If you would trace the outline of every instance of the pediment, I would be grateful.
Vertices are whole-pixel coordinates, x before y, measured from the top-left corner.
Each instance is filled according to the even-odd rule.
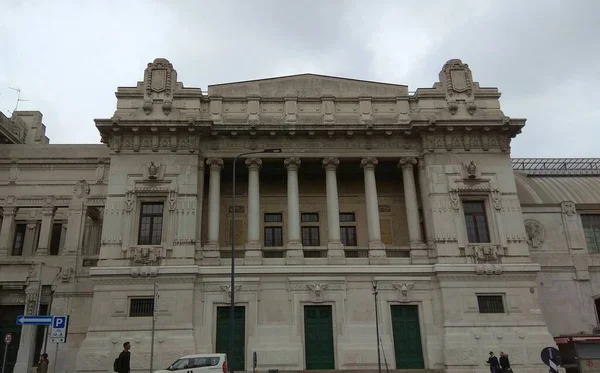
[[[320,75],[307,73],[303,74],[265,79],[219,84],[208,86],[208,96],[237,97],[247,97],[258,96],[262,98],[282,98],[286,97],[309,98],[318,98],[329,96],[340,98],[373,97],[395,97],[408,95],[408,86],[376,82]]]

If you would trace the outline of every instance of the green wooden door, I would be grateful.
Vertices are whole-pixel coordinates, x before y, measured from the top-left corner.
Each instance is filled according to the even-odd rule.
[[[22,315],[24,311],[24,306],[20,305],[7,305],[5,306],[0,306],[0,373],[2,370],[2,364],[4,357],[5,350],[4,337],[6,333],[11,333],[13,338],[12,343],[8,345],[6,360],[6,368],[4,373],[13,373],[14,367],[16,363],[19,346],[21,330],[21,326],[16,326],[16,319],[18,315]]]
[[[395,305],[391,307],[392,323],[396,369],[424,369],[422,350],[418,310],[418,306],[408,305]]]
[[[332,310],[331,306],[304,306],[305,352],[306,370],[320,370],[335,369],[334,356],[334,347]]]
[[[241,306],[235,306],[235,320],[234,329],[235,333],[234,342],[234,357],[228,356],[228,364],[232,367],[234,371],[245,371],[245,307]],[[230,326],[229,322],[230,309],[227,305],[226,307],[217,307],[217,324],[215,353],[225,353],[229,355]]]

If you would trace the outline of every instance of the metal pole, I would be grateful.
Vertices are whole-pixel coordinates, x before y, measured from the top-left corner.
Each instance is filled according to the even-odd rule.
[[[228,358],[229,372],[234,373],[233,365],[234,339],[235,335],[234,331],[235,303],[235,214],[236,210],[235,206],[236,188],[236,163],[239,157],[243,155],[242,153],[234,158],[232,174],[232,207],[231,230],[231,261],[230,284],[230,326],[229,351]]]
[[[152,322],[151,339],[151,345],[150,366],[150,373],[153,373],[154,353],[154,348],[155,330],[155,326],[157,315],[157,305],[158,295],[157,288],[157,284],[155,281],[154,286],[154,293],[153,314]]]
[[[56,343],[56,348],[54,357],[54,361],[52,365],[53,366],[52,371],[54,373],[55,373],[56,369],[57,359],[58,353],[59,343]]]
[[[6,372],[5,367],[6,367],[6,363],[7,353],[8,345],[9,344],[5,343],[5,347],[4,351],[2,367],[2,373],[4,373]]]
[[[372,281],[374,298],[375,306],[376,327],[377,343],[377,347],[378,369],[378,373],[381,373],[381,367],[380,346],[379,324],[378,317],[378,306],[377,297],[378,293],[377,288],[377,281]]]
[[[243,153],[236,156],[233,161],[232,176],[232,205],[231,228],[231,257],[230,288],[231,295],[230,298],[230,323],[229,352],[227,358],[230,372],[234,373],[233,365],[234,347],[234,339],[235,335],[234,328],[235,324],[234,320],[235,314],[235,237],[236,189],[236,161],[242,156],[263,153],[280,153],[282,149],[263,149],[263,150],[251,152]]]
[[[44,353],[47,353],[47,347],[50,329],[50,326],[48,325],[46,326],[45,327],[45,333],[44,344],[43,349]],[[53,297],[54,291],[51,290],[51,294],[50,301],[48,307],[48,311],[47,313],[51,315],[52,313],[51,309],[53,301]]]

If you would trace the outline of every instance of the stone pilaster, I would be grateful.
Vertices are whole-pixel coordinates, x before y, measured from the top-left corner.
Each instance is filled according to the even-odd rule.
[[[22,256],[30,256],[35,254],[35,247],[36,243],[35,241],[37,234],[38,225],[38,221],[31,221],[26,224],[25,234],[23,239]]]
[[[203,253],[203,264],[208,265],[219,265],[219,249],[220,245],[219,240],[220,210],[220,185],[221,171],[224,163],[222,159],[216,158],[211,158],[206,160],[206,164],[210,167],[209,192],[208,203],[208,234]]]
[[[80,247],[82,241],[82,237],[85,224],[85,204],[83,200],[73,199],[68,210],[67,233],[63,254],[68,255],[75,255]]]
[[[3,214],[2,225],[0,229],[0,257],[9,256],[12,250],[13,237],[15,228],[15,219],[17,208],[13,206],[4,206],[3,210]]]
[[[379,213],[378,198],[375,174],[375,168],[379,160],[370,157],[361,159],[361,167],[363,167],[365,188],[365,198],[367,218],[368,237],[369,257],[374,258],[378,258],[385,257],[385,247],[381,240],[381,234]]]
[[[42,214],[42,218],[40,230],[38,246],[35,255],[47,255],[49,254],[52,231],[56,207],[43,207]]]
[[[260,182],[259,171],[262,164],[262,160],[255,158],[248,158],[245,162],[248,168],[248,199],[247,232],[247,241],[245,244],[245,259],[256,259],[258,260],[262,258],[262,254],[260,242]]]
[[[326,171],[326,196],[327,204],[328,226],[328,257],[332,260],[341,260],[345,257],[341,240],[339,214],[339,205],[336,170],[339,163],[339,159],[330,157],[323,159],[322,164]]]
[[[195,260],[201,260],[203,255],[202,248],[202,233],[203,215],[204,189],[205,171],[203,159],[198,165],[197,186],[198,190],[197,199],[197,212],[196,216],[197,224],[196,232],[195,253]]]
[[[303,260],[302,243],[300,233],[300,219],[299,198],[298,175],[298,170],[301,163],[300,159],[296,157],[292,157],[284,159],[284,164],[287,169],[287,194],[288,216],[288,240],[286,246],[286,255],[288,264],[301,264]]]
[[[411,249],[411,257],[413,261],[426,260],[427,258],[426,246],[423,244],[420,226],[419,214],[415,180],[413,170],[417,162],[416,158],[407,157],[400,159],[398,166],[402,168],[405,202],[408,225],[409,240]]]

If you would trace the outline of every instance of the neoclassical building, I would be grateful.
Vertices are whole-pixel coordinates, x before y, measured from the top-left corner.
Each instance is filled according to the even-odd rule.
[[[57,345],[45,341],[43,327],[14,325],[17,315],[69,314],[68,342],[58,345],[57,372],[108,372],[124,341],[132,342],[132,371],[146,371],[150,367],[152,318],[155,310],[154,368],[163,368],[187,353],[227,352],[229,337],[229,303],[233,289],[236,301],[235,354],[229,360],[236,370],[252,370],[252,353],[257,352],[259,370],[372,370],[377,368],[377,348],[374,285],[376,289],[383,362],[391,369],[429,369],[440,372],[488,372],[484,362],[490,350],[507,352],[518,372],[547,372],[539,357],[543,347],[556,346],[553,336],[583,331],[590,334],[598,324],[594,300],[600,293],[596,253],[600,251],[600,172],[598,161],[510,159],[510,142],[524,127],[526,120],[507,117],[500,109],[498,89],[479,86],[467,65],[458,60],[447,61],[432,88],[420,88],[410,95],[407,86],[308,74],[208,86],[208,91],[183,86],[169,60],[159,58],[148,64],[142,80],[134,86],[117,88],[117,110],[109,118],[95,120],[103,145],[49,145],[40,112],[16,112],[12,118],[0,117],[0,201],[3,209],[0,236],[0,332],[14,332],[17,340],[9,346],[8,363],[19,373],[33,369],[34,355],[45,349],[53,358]],[[229,286],[233,245],[236,287]],[[156,283],[159,292],[156,306],[153,290]]]

